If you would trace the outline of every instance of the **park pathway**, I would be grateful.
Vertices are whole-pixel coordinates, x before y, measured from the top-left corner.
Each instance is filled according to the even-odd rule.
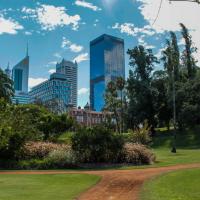
[[[101,181],[95,186],[90,189],[81,195],[77,200],[138,200],[139,193],[142,186],[145,181],[157,175],[168,172],[177,170],[186,169],[196,168],[200,168],[200,164],[188,164],[186,165],[179,165],[166,167],[152,168],[143,169],[123,170],[118,170],[84,171],[10,171],[0,172],[0,174],[65,174],[74,173],[83,174],[81,173],[87,174],[91,174],[98,175],[102,177]]]

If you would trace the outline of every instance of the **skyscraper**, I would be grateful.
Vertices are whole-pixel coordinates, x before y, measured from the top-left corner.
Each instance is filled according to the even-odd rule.
[[[78,72],[78,66],[76,62],[74,63],[70,61],[66,61],[64,58],[61,62],[62,63],[57,63],[56,68],[56,73],[60,73],[65,75],[70,85],[71,89],[71,102],[69,102],[73,107],[77,107],[77,90],[78,78],[77,80]]]
[[[7,68],[5,70],[6,75],[11,79],[11,72],[9,63],[8,62]]]
[[[23,93],[28,93],[28,85],[29,69],[29,58],[28,51],[27,49],[27,53],[24,59],[21,60],[18,64],[13,67],[12,72],[12,78],[14,82],[14,86],[15,92],[16,94]]]
[[[97,111],[101,111],[104,106],[104,96],[107,85],[110,81],[114,80],[118,77],[121,77],[125,79],[125,69],[124,46],[124,40],[116,37],[105,34],[90,42],[90,101],[92,109],[93,109]]]
[[[32,88],[30,92],[29,93],[31,98],[31,102],[33,102],[33,103],[38,101],[43,103],[49,107],[52,111],[58,113],[62,113],[66,112],[69,108],[78,106],[77,105],[77,63],[74,63],[70,61],[67,61],[63,59],[61,63],[57,63],[56,68],[56,73],[51,74],[50,79]]]
[[[15,95],[12,100],[14,104],[15,103],[24,104],[29,103],[28,88],[29,69],[29,58],[28,51],[28,47],[27,45],[27,50],[25,58],[22,59],[18,64],[13,67],[12,72],[12,78],[14,83]]]

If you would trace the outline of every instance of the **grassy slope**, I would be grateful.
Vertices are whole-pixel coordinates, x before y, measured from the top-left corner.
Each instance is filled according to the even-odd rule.
[[[178,133],[176,142],[177,146],[177,152],[178,153],[174,154],[170,152],[172,144],[173,137],[172,136],[172,131],[170,132],[165,131],[161,131],[154,139],[152,147],[157,157],[157,161],[159,161],[153,166],[163,166],[179,164],[188,163],[195,163],[200,162],[200,128],[196,128],[193,130],[186,130],[188,131]]]
[[[141,200],[199,200],[200,194],[199,186],[200,184],[200,170],[198,169],[195,169],[191,170],[187,170],[174,172],[167,174],[161,176],[151,180],[146,183],[145,184],[141,194]]]
[[[100,178],[98,176],[90,175],[69,174],[65,175],[0,175],[0,200],[37,200],[35,199],[42,200],[71,200],[78,196],[82,192],[86,190],[98,182]]]

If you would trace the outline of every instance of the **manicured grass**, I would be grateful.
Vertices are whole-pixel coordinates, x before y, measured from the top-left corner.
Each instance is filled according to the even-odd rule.
[[[151,147],[156,156],[156,163],[152,165],[143,166],[135,167],[122,167],[122,169],[132,169],[139,168],[158,167],[167,166],[181,164],[200,163],[200,127],[197,127],[192,130],[187,130],[183,132],[178,132],[177,135],[176,143],[177,147],[177,152],[176,154],[172,153],[171,152],[173,137],[173,130],[167,131],[167,129],[165,128],[160,129],[156,135],[153,139],[153,141]]]
[[[154,166],[165,166],[179,164],[196,163],[200,162],[200,128],[198,127],[197,127],[192,130],[188,130],[183,132],[178,132],[177,135],[176,143],[177,147],[177,152],[176,154],[172,153],[171,152],[173,137],[172,136],[173,130],[170,130],[170,132],[166,131],[168,130],[160,131],[158,134],[153,140],[152,148],[156,155],[157,159],[157,163],[154,164]]]
[[[100,177],[92,175],[76,174],[68,174],[64,175],[0,175],[0,200],[72,200],[76,197],[81,193],[89,188],[95,184],[100,180]]]
[[[188,170],[180,171],[169,173],[153,179],[145,183],[143,188],[141,192],[141,200],[199,200],[200,198],[200,192],[199,188],[200,182],[200,170],[198,169],[194,169],[192,170]]]

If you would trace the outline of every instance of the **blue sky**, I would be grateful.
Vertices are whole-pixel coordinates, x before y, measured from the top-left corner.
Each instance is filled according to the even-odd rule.
[[[168,0],[164,0],[159,17],[155,24],[152,26],[158,10],[160,0],[58,0],[0,0],[0,66],[4,69],[9,61],[11,68],[25,56],[27,41],[29,44],[30,66],[30,70],[29,87],[33,86],[48,78],[50,74],[55,70],[55,63],[60,61],[63,57],[68,60],[77,60],[79,64],[79,81],[78,85],[79,93],[79,105],[83,106],[88,101],[89,91],[89,42],[104,33],[110,34],[125,39],[125,50],[140,44],[152,49],[158,57],[161,55],[160,50],[164,45],[165,39],[168,35],[167,31],[171,30],[175,31],[179,34],[180,29],[178,24],[183,21],[190,30],[197,47],[200,47],[199,34],[200,36],[200,26],[197,21],[200,17],[200,6],[194,4],[181,2],[169,4]],[[126,55],[126,71],[128,75],[128,58]],[[181,47],[183,42],[180,39],[179,43]]]

